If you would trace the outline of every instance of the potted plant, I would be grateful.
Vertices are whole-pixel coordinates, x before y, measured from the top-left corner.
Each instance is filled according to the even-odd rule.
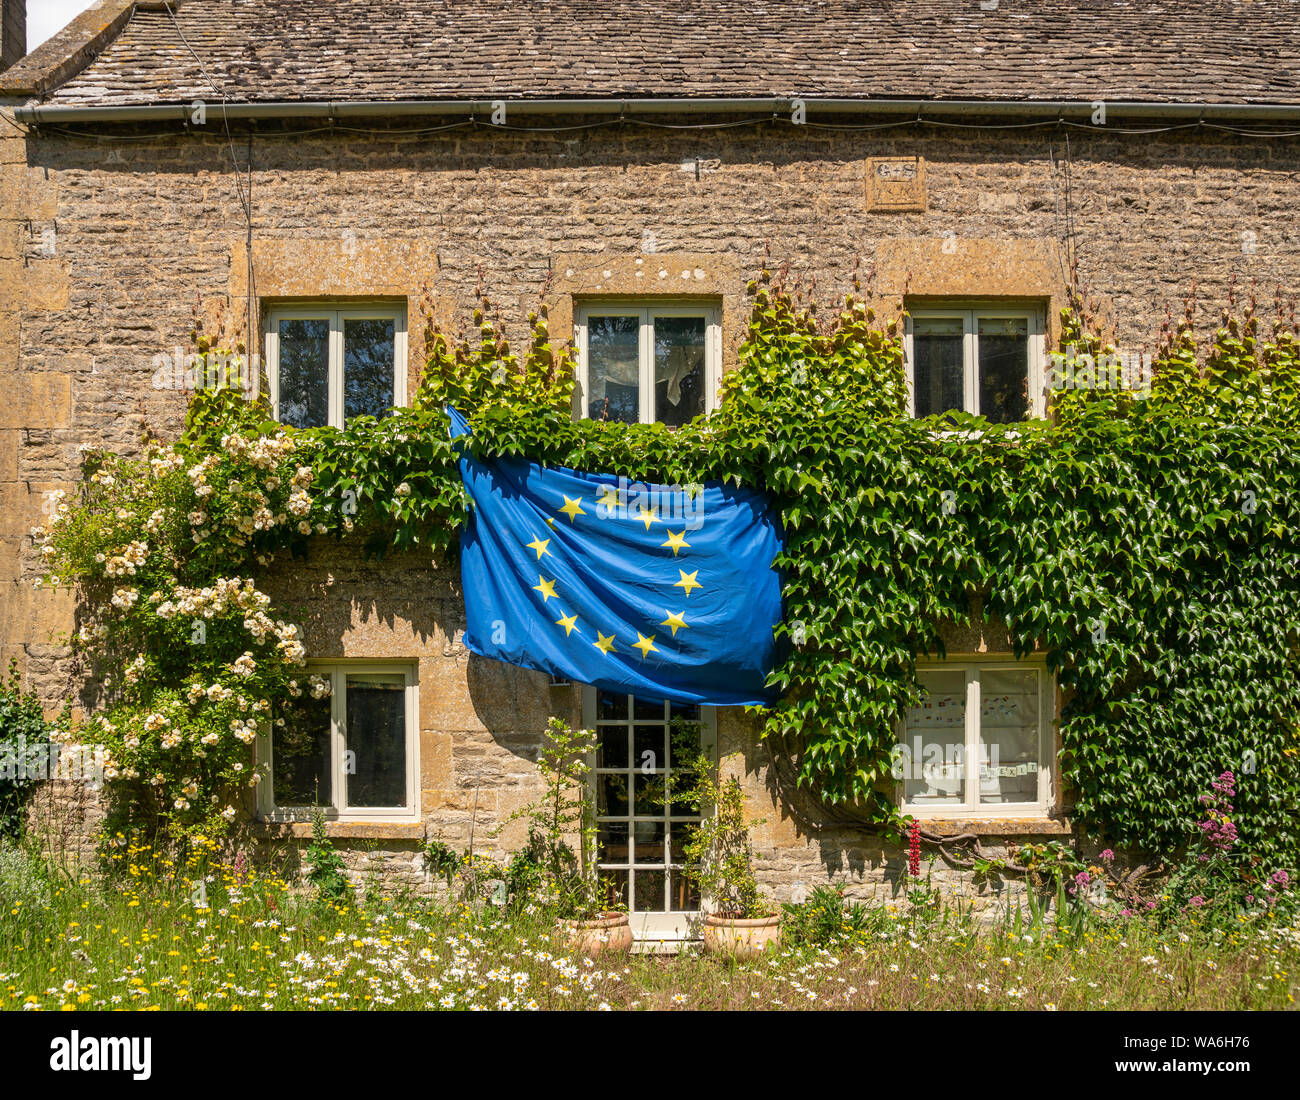
[[[628,951],[634,939],[627,913],[610,904],[603,891],[596,868],[596,832],[594,808],[587,780],[588,758],[595,748],[594,736],[587,730],[574,731],[559,718],[551,718],[538,762],[546,780],[543,795],[511,816],[507,821],[522,819],[529,821],[528,845],[512,859],[506,879],[554,908],[571,947],[593,956]]]
[[[683,851],[686,875],[695,883],[708,906],[702,920],[701,935],[706,950],[743,957],[755,955],[780,939],[780,914],[759,891],[754,872],[748,828],[763,821],[746,822],[741,783],[733,775],[724,779],[708,755],[698,750],[688,755],[679,773],[684,786],[678,797],[704,810],[701,822],[692,830]]]

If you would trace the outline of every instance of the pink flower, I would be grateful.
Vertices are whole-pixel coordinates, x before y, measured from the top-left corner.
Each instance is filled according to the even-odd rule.
[[[1099,857],[1102,861],[1108,863],[1114,860],[1114,851],[1108,848],[1100,852]]]
[[[1279,869],[1268,880],[1270,884],[1281,890],[1285,890],[1289,883],[1289,876],[1286,870]]]
[[[913,818],[909,828],[909,875],[913,877],[919,877],[920,865],[920,825],[919,820]]]
[[[1202,907],[1205,903],[1205,899],[1201,896],[1197,895],[1189,899],[1189,904],[1193,907]]]

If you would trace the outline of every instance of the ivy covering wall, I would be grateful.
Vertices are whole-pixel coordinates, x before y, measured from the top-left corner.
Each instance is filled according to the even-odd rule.
[[[726,375],[721,410],[681,429],[572,420],[573,369],[569,351],[553,347],[544,313],[530,315],[529,347],[514,354],[485,300],[470,339],[426,331],[426,371],[412,408],[338,429],[292,432],[268,421],[266,408],[223,391],[196,394],[183,438],[136,461],[88,455],[86,487],[41,536],[54,578],[81,586],[88,618],[80,639],[92,659],[127,669],[81,736],[109,745],[123,804],[149,807],[181,832],[225,827],[239,786],[257,781],[247,743],[286,692],[318,690],[299,670],[305,656],[295,630],[258,597],[256,577],[274,555],[307,553],[312,535],[363,539],[371,552],[452,553],[465,506],[442,407],[451,402],[471,417],[473,450],[669,484],[728,478],[772,493],[788,533],[781,558],[788,653],[773,675],[785,696],[762,720],[772,750],[814,795],[868,823],[897,824],[890,767],[899,716],[918,696],[916,657],[942,653],[941,627],[1004,622],[1019,654],[1041,651],[1065,692],[1060,769],[1083,827],[1105,841],[1150,852],[1169,852],[1195,827],[1199,797],[1226,768],[1237,773],[1236,824],[1245,851],[1293,861],[1300,837],[1300,692],[1296,649],[1300,577],[1300,341],[1292,315],[1261,321],[1250,304],[1198,339],[1189,312],[1161,333],[1149,397],[1102,388],[1055,393],[1051,419],[998,427],[961,413],[917,421],[907,415],[900,317],[882,320],[852,295],[827,316],[766,272],[749,286],[754,305],[736,369]],[[1062,315],[1060,353],[1106,353],[1076,306]],[[204,646],[190,645],[186,631],[207,614]]]

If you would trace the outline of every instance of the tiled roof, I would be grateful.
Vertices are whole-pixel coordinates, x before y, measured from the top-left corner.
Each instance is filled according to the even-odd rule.
[[[1292,0],[633,0],[181,0],[175,23],[169,13],[141,6],[94,60],[52,95],[51,103],[67,105],[167,104],[214,97],[214,84],[232,101],[459,99],[575,97],[812,97],[1265,103],[1300,102],[1300,4]]]

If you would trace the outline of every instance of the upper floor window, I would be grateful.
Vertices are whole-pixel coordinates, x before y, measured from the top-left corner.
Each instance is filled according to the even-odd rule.
[[[910,309],[904,339],[912,414],[921,418],[955,409],[984,417],[991,423],[1005,424],[1045,415],[1044,380],[1044,332],[1042,311],[1035,307],[927,307]]]
[[[579,382],[576,413],[581,417],[631,423],[657,421],[674,428],[716,408],[720,371],[720,317],[716,307],[682,305],[592,304],[578,310]]]
[[[403,306],[380,305],[341,308],[308,305],[272,309],[268,314],[265,343],[269,385],[275,417],[282,423],[301,429],[328,425],[341,428],[362,414],[382,418],[390,408],[406,403],[406,312]]]
[[[1054,773],[1053,726],[1055,691],[1053,679],[1041,661],[988,658],[938,661],[918,666],[917,677],[924,693],[920,703],[907,711],[900,733],[901,744],[895,767],[904,812],[942,817],[1044,816],[1052,807]]]

